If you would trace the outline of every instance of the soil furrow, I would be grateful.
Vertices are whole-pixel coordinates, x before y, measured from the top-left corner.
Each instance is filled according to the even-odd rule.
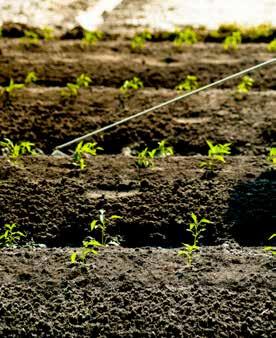
[[[28,233],[28,237],[51,246],[80,245],[81,241],[88,232],[88,224],[98,216],[98,210],[104,208],[108,215],[118,214],[124,217],[109,228],[109,234],[121,237],[123,246],[161,245],[166,246],[178,246],[187,236],[186,228],[190,220],[190,213],[194,212],[211,220],[214,224],[209,225],[204,239],[204,244],[216,244],[228,239],[233,239],[242,244],[251,245],[263,245],[272,232],[275,220],[276,182],[275,171],[270,170],[268,165],[259,157],[248,158],[242,157],[229,158],[224,168],[213,175],[206,175],[204,170],[196,169],[204,157],[188,158],[176,157],[156,160],[155,168],[141,169],[135,168],[135,159],[116,156],[99,156],[90,161],[83,171],[75,170],[69,159],[61,159],[42,157],[25,159],[18,167],[11,165],[3,158],[0,162],[0,224],[16,222]]]
[[[162,57],[151,56],[127,53],[111,52],[102,53],[97,51],[93,53],[81,52],[72,53],[68,52],[60,53],[36,53],[23,51],[13,52],[8,53],[2,52],[0,64],[1,64],[0,84],[8,83],[11,77],[17,82],[23,81],[28,72],[32,71],[36,72],[40,83],[46,86],[56,85],[64,85],[68,82],[72,82],[81,73],[87,73],[93,80],[93,84],[103,86],[120,87],[126,79],[130,79],[134,76],[140,77],[146,87],[156,87],[173,88],[186,78],[187,74],[196,75],[201,84],[207,84],[226,76],[266,60],[272,58],[271,54],[261,52],[250,55],[250,59],[246,53],[239,57],[231,57],[223,52],[219,53],[215,51],[211,53],[207,50],[205,56],[203,52],[198,58],[191,52],[176,55],[172,52],[168,51],[166,56]],[[255,88],[264,89],[276,89],[276,66],[273,65],[262,69],[254,74],[255,82]],[[224,88],[229,88],[236,82],[230,81],[223,85]]]
[[[276,139],[276,114],[275,91],[257,92],[251,92],[240,101],[233,90],[211,90],[163,108],[98,135],[94,138],[104,149],[104,153],[120,153],[125,146],[134,149],[141,149],[146,146],[155,147],[160,140],[167,139],[174,148],[176,153],[181,155],[207,153],[206,139],[210,139],[217,143],[232,143],[233,154],[257,155],[266,154],[269,147],[275,145]],[[14,98],[0,108],[0,116],[1,136],[10,138],[15,141],[26,140],[32,141],[46,153],[50,153],[58,145],[128,116],[178,95],[176,91],[163,90],[143,90],[124,95],[118,90],[110,88],[93,88],[81,91],[77,98],[64,101],[60,95],[61,89],[52,88],[48,89],[38,88],[17,91]]]

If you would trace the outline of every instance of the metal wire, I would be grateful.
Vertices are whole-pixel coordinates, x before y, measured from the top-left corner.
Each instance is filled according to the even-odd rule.
[[[96,130],[80,137],[74,139],[68,142],[63,144],[56,147],[53,155],[55,152],[60,155],[64,153],[57,151],[59,150],[81,141],[86,140],[99,133],[107,130],[138,117],[178,101],[191,96],[198,93],[221,84],[229,80],[237,78],[245,74],[263,67],[276,62],[276,58],[274,58],[256,65],[226,77],[215,82],[204,86],[179,96],[150,108],[137,113],[118,121]]]

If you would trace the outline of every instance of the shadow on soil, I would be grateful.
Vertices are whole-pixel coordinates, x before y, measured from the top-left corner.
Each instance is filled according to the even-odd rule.
[[[234,240],[242,245],[251,246],[268,244],[267,240],[274,231],[275,233],[276,215],[276,170],[268,170],[256,178],[250,179],[246,182],[241,182],[235,186],[230,196],[229,203],[229,208],[225,215],[225,223],[232,227],[231,233]]]

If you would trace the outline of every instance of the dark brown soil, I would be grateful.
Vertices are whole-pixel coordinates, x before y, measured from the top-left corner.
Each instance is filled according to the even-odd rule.
[[[155,147],[160,140],[165,139],[174,147],[176,154],[184,155],[201,153],[207,154],[206,138],[218,143],[232,142],[232,154],[256,155],[267,154],[268,148],[276,144],[276,114],[275,95],[274,91],[258,92],[251,92],[242,100],[236,100],[234,91],[226,90],[213,90],[184,100],[129,122],[98,135],[95,139],[104,149],[104,153],[120,153],[125,146],[134,149],[141,149],[146,146]],[[15,141],[26,140],[32,141],[45,152],[49,154],[57,146],[63,143],[157,104],[172,98],[177,95],[177,91],[161,90],[142,90],[125,97],[118,89],[98,87],[82,91],[77,99],[63,101],[60,94],[61,89],[54,89],[34,88],[17,92],[9,104],[0,108],[0,123],[2,136],[7,137]]]
[[[263,253],[262,249],[243,249],[226,243],[218,248],[205,247],[195,258],[193,268],[187,267],[183,258],[177,256],[177,250],[155,249],[151,248],[135,249],[106,248],[97,257],[91,257],[85,267],[73,267],[70,263],[70,254],[73,250],[61,249],[39,249],[1,250],[0,255],[0,336],[5,338],[18,337],[26,338],[33,337],[57,338],[61,337],[134,338],[193,338],[251,337],[268,338],[275,336],[273,321],[273,309],[275,302],[273,291],[274,276],[272,271],[274,262],[272,256]]]
[[[268,237],[275,232],[276,174],[266,160],[269,148],[275,146],[276,126],[275,88],[276,84],[276,65],[261,70],[253,75],[255,82],[253,90],[243,99],[238,99],[233,92],[239,80],[226,83],[223,87],[188,99],[99,135],[95,138],[106,154],[87,160],[87,167],[81,172],[72,165],[70,157],[59,158],[43,156],[24,158],[16,163],[0,157],[0,234],[4,224],[16,222],[27,236],[21,244],[26,247],[0,250],[0,338],[20,337],[166,338],[201,338],[210,337],[273,338],[273,276],[274,262],[271,254],[264,253],[262,246],[268,245]],[[17,83],[23,81],[28,72],[35,71],[39,78],[37,85],[18,91],[8,100],[0,99],[0,139],[7,137],[15,141],[30,140],[49,155],[57,145],[176,96],[175,86],[189,74],[196,75],[201,84],[206,84],[273,57],[264,44],[246,44],[234,53],[226,53],[219,44],[200,44],[190,47],[175,48],[171,42],[151,42],[140,52],[131,52],[129,40],[120,38],[116,41],[103,41],[94,46],[84,47],[80,41],[64,41],[42,42],[37,46],[28,47],[17,39],[0,39],[0,85],[6,85],[12,77]],[[89,235],[88,224],[97,217],[101,208],[105,209],[108,216],[116,214],[122,217],[108,227],[107,235],[121,239],[121,247],[104,248],[97,257],[91,257],[86,265],[75,266],[70,263],[70,253]],[[187,228],[191,212],[211,220],[200,243],[202,250],[189,268],[174,248],[191,241]],[[177,155],[191,155],[156,159],[154,168],[140,169],[135,167],[135,157],[120,155],[146,147],[154,148],[165,137],[173,147]],[[226,165],[211,173],[197,167],[206,158],[198,154],[207,154],[206,138],[218,143],[231,142],[234,156],[227,158]],[[80,73],[86,73],[94,79],[91,88],[82,90],[76,99],[62,101],[60,91],[69,81],[73,82]],[[124,97],[118,89],[125,80],[140,76],[146,88]],[[30,243],[47,245],[47,249],[30,248]],[[14,36],[22,33],[19,27]],[[242,248],[238,245],[259,248]],[[72,149],[65,149],[71,155]]]
[[[273,230],[273,223],[275,219],[275,202],[276,198],[275,179],[275,171],[270,170],[268,165],[259,158],[236,157],[229,160],[223,169],[206,177],[205,171],[197,168],[203,157],[171,158],[156,161],[155,168],[141,169],[135,168],[135,159],[116,156],[99,156],[89,161],[87,167],[81,173],[70,164],[70,159],[30,158],[21,163],[21,168],[9,164],[4,158],[0,162],[0,220],[2,224],[15,222],[27,231],[29,241],[31,237],[37,242],[52,246],[80,245],[81,241],[88,232],[88,224],[98,216],[98,209],[104,208],[108,215],[119,214],[123,218],[109,228],[110,235],[122,236],[122,245],[129,246],[160,245],[165,246],[178,246],[187,235],[186,229],[192,211],[211,220],[215,223],[208,226],[204,241],[205,244],[217,244],[231,238],[242,244],[253,245],[263,245]]]
[[[39,46],[29,47],[22,46],[22,41],[17,43],[12,40],[12,48],[4,41],[0,44],[1,54],[1,64],[0,83],[7,83],[11,77],[17,82],[23,81],[28,71],[35,71],[40,79],[39,83],[44,85],[61,86],[73,81],[81,73],[86,73],[92,78],[94,85],[117,87],[121,86],[125,80],[130,79],[134,76],[140,77],[146,87],[167,88],[173,88],[181,82],[189,74],[196,75],[202,84],[206,84],[271,58],[273,54],[266,51],[264,46],[257,50],[253,46],[248,58],[248,47],[244,44],[241,49],[233,54],[224,52],[222,46],[212,45],[200,45],[192,47],[173,48],[172,44],[165,43],[152,49],[148,56],[138,53],[132,53],[128,50],[122,52],[120,44],[116,47],[103,49],[104,51],[97,45],[90,50],[83,52],[83,48],[80,49],[80,43],[76,44],[60,42],[50,43],[45,49]],[[264,89],[276,89],[276,66],[272,65],[254,73],[255,83],[255,88]],[[226,82],[223,87],[228,88],[233,86],[235,82]],[[70,51],[61,52],[60,48],[65,48]]]

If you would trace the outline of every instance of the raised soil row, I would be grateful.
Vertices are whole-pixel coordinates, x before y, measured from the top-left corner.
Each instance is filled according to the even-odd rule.
[[[227,244],[216,248],[205,247],[196,255],[192,269],[187,267],[183,258],[177,256],[177,250],[156,249],[152,248],[138,249],[106,248],[98,256],[89,258],[86,267],[73,267],[70,263],[70,254],[73,250],[55,249],[40,249],[0,250],[0,336],[7,338],[18,337],[25,338],[34,337],[63,338],[88,337],[107,338],[199,338],[246,337],[271,338],[275,333],[273,322],[275,296],[273,292],[273,258],[260,249],[240,248]]]
[[[225,53],[221,46],[207,44],[180,48],[178,51],[168,44],[158,44],[148,56],[138,53],[132,53],[128,50],[122,54],[120,44],[109,47],[103,50],[93,47],[91,51],[80,48],[80,43],[76,44],[60,42],[50,43],[48,47],[22,47],[19,41],[11,44],[10,40],[6,48],[5,40],[0,45],[1,55],[1,65],[0,84],[6,84],[11,77],[17,82],[23,81],[29,71],[35,71],[39,79],[40,84],[48,86],[61,86],[76,79],[79,74],[86,73],[92,78],[94,85],[114,87],[120,87],[124,81],[137,76],[141,79],[146,87],[156,87],[173,88],[186,78],[188,74],[197,76],[201,84],[207,84],[226,76],[255,65],[273,57],[273,54],[266,51],[264,45],[250,46],[250,58],[247,45],[243,45],[240,50],[235,53]],[[255,88],[264,89],[276,89],[276,65],[271,65],[260,70],[254,74]],[[235,81],[224,83],[223,88],[234,87]]]
[[[273,232],[276,216],[275,211],[276,189],[275,173],[261,157],[236,157],[227,159],[225,166],[215,174],[206,174],[204,169],[198,169],[198,164],[207,158],[201,157],[174,157],[156,160],[153,168],[141,169],[135,168],[135,159],[121,156],[98,156],[88,161],[86,168],[82,171],[77,170],[70,162],[70,158],[51,158],[47,157],[27,158],[16,166],[8,163],[6,159],[0,159],[0,224],[16,222],[28,235],[27,239],[50,246],[80,245],[85,236],[89,235],[88,226],[92,220],[98,217],[98,210],[104,208],[109,216],[115,214],[123,218],[112,224],[107,232],[111,235],[120,237],[123,246],[143,246],[148,245],[179,246],[182,241],[190,239],[186,230],[190,220],[190,213],[194,212],[201,217],[205,217],[215,223],[209,225],[203,240],[203,244],[219,244],[230,238],[243,245],[264,245]]]
[[[216,143],[232,143],[232,154],[254,155],[267,154],[269,147],[275,146],[276,138],[276,108],[275,91],[256,92],[252,91],[241,100],[237,99],[234,90],[210,90],[148,114],[100,134],[94,138],[104,150],[105,153],[120,153],[126,146],[135,151],[146,146],[154,148],[160,140],[165,139],[174,147],[176,154],[184,155],[193,154],[207,154],[206,138],[212,140]],[[34,87],[28,89],[18,90],[8,104],[2,104],[0,108],[0,115],[1,137],[7,137],[15,141],[29,140],[33,142],[46,153],[50,154],[56,146],[87,133],[170,99],[177,95],[176,91],[162,89],[158,90],[150,89],[144,89],[125,96],[118,89],[97,87],[81,90],[77,98],[64,101],[60,93],[62,88],[48,88]]]

